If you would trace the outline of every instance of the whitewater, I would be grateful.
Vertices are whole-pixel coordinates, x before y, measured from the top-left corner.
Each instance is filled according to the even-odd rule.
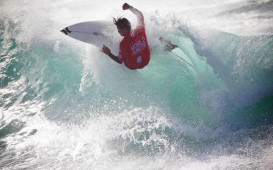
[[[72,24],[95,20],[112,21],[112,17],[127,17],[135,27],[136,17],[129,11],[123,11],[121,7],[124,1],[116,0],[89,1],[85,0],[0,0],[0,170],[31,169],[149,170],[220,169],[273,169],[273,17],[273,0],[190,0],[126,1],[144,13],[147,38],[152,51],[150,63],[144,69],[133,71],[111,60],[96,47],[76,40],[62,34],[60,30]],[[175,53],[164,51],[164,47],[159,40],[160,35],[178,45],[182,54],[192,62],[193,67],[178,59]],[[118,46],[112,49],[114,54],[118,53]],[[122,37],[112,37],[118,43]]]

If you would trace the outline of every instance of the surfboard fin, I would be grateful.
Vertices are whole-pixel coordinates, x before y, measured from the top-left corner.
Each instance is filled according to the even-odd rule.
[[[67,26],[65,29],[61,30],[61,33],[62,31],[65,35],[69,35],[67,34],[72,32],[68,29],[68,28]]]
[[[68,34],[65,30],[64,28],[63,30],[59,31],[62,32],[66,35],[68,35]]]
[[[67,26],[65,29],[68,33],[72,33],[71,32],[68,28]]]

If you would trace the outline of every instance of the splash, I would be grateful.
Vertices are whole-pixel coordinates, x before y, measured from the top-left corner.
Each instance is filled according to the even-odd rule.
[[[153,48],[150,64],[144,69],[132,72],[122,65],[114,63],[96,48],[62,35],[58,31],[68,25],[90,20],[103,20],[110,21],[112,17],[125,16],[135,24],[135,17],[128,12],[120,9],[123,2],[104,1],[105,4],[102,11],[101,4],[84,0],[77,1],[36,1],[1,1],[0,34],[0,66],[0,154],[1,158],[0,167],[4,169],[134,169],[196,169],[239,169],[243,167],[254,169],[270,169],[272,165],[272,101],[273,84],[271,76],[273,67],[272,52],[272,11],[268,10],[272,1],[207,1],[205,5],[202,1],[165,1],[153,2],[139,1],[132,5],[144,12],[149,45]],[[192,67],[177,58],[175,53],[166,52],[158,37],[162,36],[181,47],[178,53],[191,61]]]

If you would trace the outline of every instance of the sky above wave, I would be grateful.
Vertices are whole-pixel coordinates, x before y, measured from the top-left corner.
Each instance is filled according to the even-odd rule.
[[[182,0],[175,0],[171,1],[165,0],[156,1],[152,0],[147,1],[143,0],[136,1],[130,0],[126,3],[128,3],[141,10],[144,14],[148,18],[154,15],[159,15],[163,20],[174,19],[179,20],[185,23],[199,26],[200,27],[207,27],[239,35],[256,35],[273,34],[273,0],[225,0],[221,1],[213,0]],[[121,6],[125,1],[118,0],[114,1],[108,0],[99,1],[77,0],[62,0],[58,1],[48,0],[42,0],[35,2],[28,0],[20,1],[19,0],[1,1],[0,3],[2,12],[10,16],[11,15],[15,16],[15,20],[23,20],[26,25],[48,25],[53,23],[57,24],[50,27],[58,27],[65,26],[80,22],[94,20],[110,20],[114,17],[118,16],[122,16],[130,18],[134,18],[130,12],[121,10]],[[41,29],[39,28],[33,27],[36,29]]]

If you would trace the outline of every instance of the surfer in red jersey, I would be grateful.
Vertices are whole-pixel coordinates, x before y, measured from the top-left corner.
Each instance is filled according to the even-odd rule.
[[[150,50],[147,39],[145,31],[144,18],[142,12],[131,6],[126,3],[124,3],[122,7],[124,11],[125,10],[130,10],[137,16],[138,20],[137,26],[136,28],[132,30],[130,21],[129,21],[125,18],[120,18],[114,19],[114,23],[117,27],[119,34],[124,37],[120,44],[120,48],[118,56],[113,55],[110,50],[107,46],[103,45],[101,51],[106,54],[115,61],[120,64],[124,62],[127,67],[133,70],[136,69],[140,69],[148,65],[150,58]]]

